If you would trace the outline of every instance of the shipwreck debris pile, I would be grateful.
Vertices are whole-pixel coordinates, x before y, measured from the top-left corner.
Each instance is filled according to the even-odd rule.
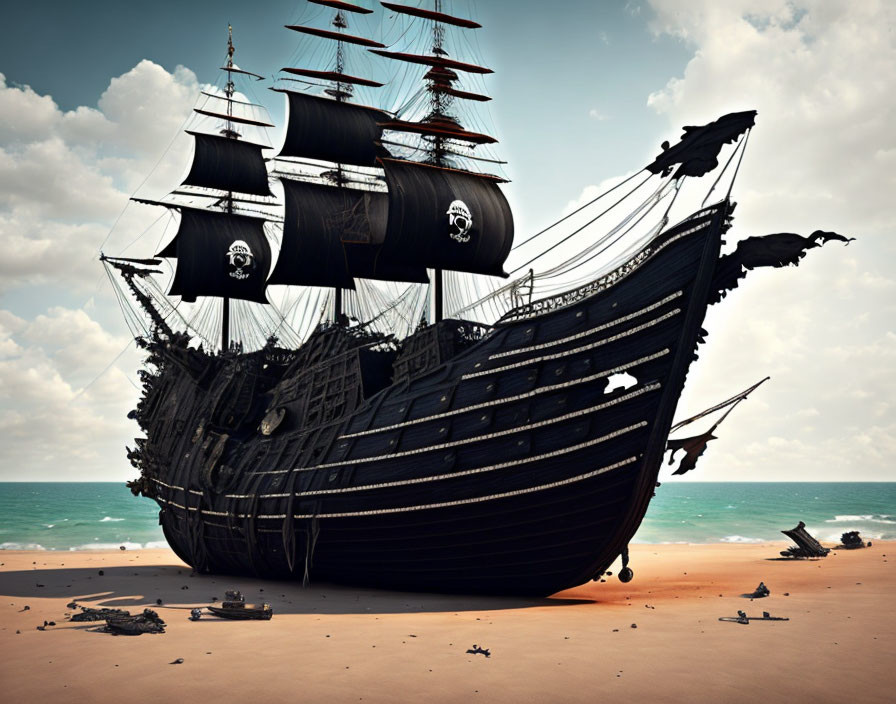
[[[806,530],[805,523],[801,520],[794,529],[781,531],[791,539],[798,545],[789,547],[788,549],[780,553],[783,557],[804,558],[822,558],[827,556],[831,549],[824,547],[812,536]]]
[[[873,544],[869,541],[866,543],[861,537],[858,531],[850,531],[842,534],[841,539],[841,544],[836,546],[835,549],[859,549],[871,546]]]
[[[156,612],[150,609],[144,609],[143,614],[131,615],[129,611],[111,608],[94,608],[81,606],[81,612],[72,615],[69,620],[73,622],[92,622],[105,621],[105,626],[99,630],[115,635],[140,635],[144,633],[165,633],[165,623]]]

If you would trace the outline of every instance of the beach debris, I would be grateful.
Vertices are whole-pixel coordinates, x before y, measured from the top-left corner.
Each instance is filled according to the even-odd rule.
[[[125,551],[126,550],[126,546],[122,545],[121,544],[120,549],[121,551]]]
[[[183,658],[178,658],[173,661],[168,664],[176,665],[185,663]]]
[[[22,612],[30,610],[30,606],[28,605],[26,605],[19,611]]]
[[[718,621],[734,622],[742,624],[749,624],[750,621],[789,621],[789,618],[785,617],[772,617],[769,612],[763,611],[761,617],[748,617],[744,611],[739,610],[737,613],[738,617],[720,617]]]
[[[141,635],[145,633],[165,633],[165,623],[154,610],[146,608],[142,614],[134,616],[117,616],[106,619],[106,627],[102,630],[115,635]]]
[[[741,595],[742,597],[747,598],[753,599],[758,598],[762,598],[766,597],[770,595],[770,591],[763,582],[760,582],[756,589],[751,593],[746,593]]]
[[[638,627],[636,623],[632,623],[630,627],[633,629],[637,629]]]
[[[98,573],[99,576],[104,576],[104,570],[99,570]]]
[[[744,611],[738,610],[737,617],[720,617],[718,621],[741,623],[739,624],[749,625],[749,619]]]
[[[161,598],[157,598],[156,600],[156,604],[159,606],[161,606],[163,604],[163,600]]]
[[[225,599],[220,605],[211,605],[207,607],[212,614],[223,618],[239,620],[270,620],[273,615],[273,610],[270,604],[265,603],[259,604],[246,604],[244,597],[239,590],[226,590]]]
[[[196,621],[200,620],[202,612],[200,608],[193,608],[190,613],[190,617],[189,617],[191,621]]]
[[[860,537],[859,531],[850,531],[842,534],[841,537],[841,544],[834,547],[834,549],[859,549],[873,546],[869,540],[867,543]]]
[[[466,653],[473,654],[483,654],[486,658],[490,658],[490,649],[486,648],[481,648],[478,644],[474,644],[472,648],[466,650]]]
[[[73,609],[71,610],[78,608],[78,605],[76,601],[70,601],[66,606],[67,609]]]
[[[831,550],[824,547],[812,536],[806,530],[805,522],[800,521],[794,529],[780,531],[795,542],[797,546],[791,546],[785,551],[781,551],[780,554],[785,557],[802,558],[819,558],[826,557]]]
[[[90,607],[85,607],[81,606],[82,611],[71,616],[69,620],[75,622],[82,622],[103,621],[110,618],[130,617],[130,612],[125,610],[108,608],[102,608],[98,609]]]

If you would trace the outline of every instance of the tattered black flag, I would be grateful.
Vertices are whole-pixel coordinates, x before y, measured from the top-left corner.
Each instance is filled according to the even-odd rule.
[[[681,475],[695,468],[697,461],[703,454],[707,448],[707,443],[717,438],[713,434],[717,427],[722,423],[738,404],[745,400],[754,390],[770,378],[766,377],[742,392],[693,416],[676,424],[670,429],[671,433],[724,408],[728,409],[709,430],[700,435],[679,439],[668,439],[666,449],[671,451],[668,463],[672,466],[675,462],[675,455],[680,450],[684,450],[685,454],[673,475]]]
[[[712,435],[712,431],[709,431],[704,434],[692,437],[667,441],[667,450],[671,450],[669,461],[670,466],[674,464],[675,460],[675,456],[678,450],[684,450],[685,454],[678,467],[673,473],[673,475],[681,475],[695,468],[697,461],[706,449],[709,441],[716,439],[716,436]]]
[[[759,267],[772,267],[797,266],[808,250],[819,247],[832,240],[848,243],[854,240],[834,232],[817,230],[807,237],[792,233],[780,233],[761,236],[749,237],[739,242],[734,252],[719,258],[714,275],[709,300],[710,304],[718,302],[730,291],[738,286],[740,280],[746,277],[747,272]]]
[[[664,177],[671,174],[674,165],[680,165],[673,177],[690,176],[699,177],[716,168],[718,164],[717,158],[723,145],[734,141],[755,124],[756,110],[727,114],[708,124],[701,126],[686,126],[680,142],[670,147],[668,142],[662,143],[663,151],[646,169],[655,174],[660,172]]]

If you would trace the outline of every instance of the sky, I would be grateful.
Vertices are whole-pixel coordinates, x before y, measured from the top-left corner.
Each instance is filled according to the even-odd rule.
[[[871,0],[686,0],[594,1],[456,0],[445,7],[483,23],[475,38],[484,63],[496,71],[484,83],[494,100],[487,109],[505,166],[518,237],[538,231],[613,179],[637,170],[653,159],[661,141],[677,139],[682,125],[702,124],[733,110],[757,109],[759,114],[733,195],[739,204],[729,241],[775,232],[834,230],[858,238],[847,248],[835,243],[810,253],[799,268],[756,271],[706,317],[707,340],[690,372],[678,417],[689,416],[769,375],[770,380],[730,416],[694,472],[677,481],[896,481],[896,244],[892,233],[896,125],[896,4]],[[259,7],[228,0],[131,4],[102,0],[73,3],[35,1],[6,9],[7,33],[0,47],[0,389],[0,481],[124,481],[134,475],[123,450],[139,430],[125,415],[136,403],[139,359],[96,255],[111,229],[124,244],[139,235],[139,223],[125,206],[175,139],[204,85],[219,83],[228,22],[233,25],[238,65],[269,77],[283,66],[296,65],[296,34],[283,28],[307,12],[303,0],[272,0]],[[282,126],[282,97],[266,89],[267,80],[253,94]],[[174,184],[182,163],[153,175]]]

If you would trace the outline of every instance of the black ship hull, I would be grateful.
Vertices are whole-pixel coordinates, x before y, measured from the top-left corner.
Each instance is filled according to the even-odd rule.
[[[730,205],[726,202],[699,212],[657,237],[621,268],[579,290],[512,310],[483,337],[453,357],[420,362],[423,356],[393,358],[373,344],[339,347],[311,339],[296,357],[278,364],[265,356],[214,357],[158,340],[149,343],[157,373],[145,376],[146,393],[136,416],[147,436],[131,454],[142,475],[134,489],[158,501],[165,536],[179,556],[199,571],[327,581],[400,589],[472,593],[547,595],[600,576],[623,551],[640,524],[654,490],[675,408],[700,338]],[[623,372],[633,378],[627,388],[612,388],[607,379]]]

